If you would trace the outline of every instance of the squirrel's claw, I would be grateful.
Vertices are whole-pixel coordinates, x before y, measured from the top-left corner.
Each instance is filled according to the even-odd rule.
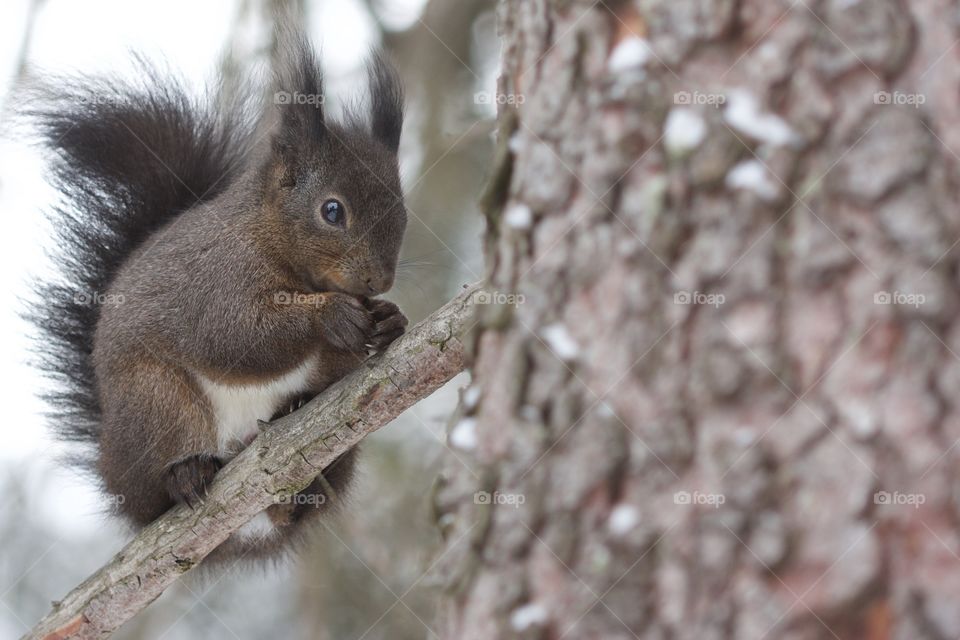
[[[207,488],[212,482],[215,475],[224,464],[217,456],[209,454],[198,454],[189,456],[170,465],[167,470],[166,488],[171,498],[178,503],[185,503],[192,508],[197,503],[201,502],[206,494]]]

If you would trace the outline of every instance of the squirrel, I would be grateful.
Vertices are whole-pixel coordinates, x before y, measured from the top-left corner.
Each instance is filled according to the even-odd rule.
[[[369,113],[348,112],[340,123],[325,118],[320,62],[305,34],[293,28],[280,32],[272,105],[252,109],[253,98],[229,104],[218,91],[192,97],[181,81],[139,59],[140,80],[78,76],[36,86],[27,112],[50,156],[52,183],[62,198],[53,215],[61,254],[54,256],[61,278],[39,284],[44,306],[31,316],[39,330],[41,365],[57,385],[47,396],[60,435],[90,445],[84,459],[121,515],[136,528],[145,526],[177,503],[197,504],[221,467],[255,438],[259,423],[290,413],[404,333],[407,320],[395,304],[377,297],[391,289],[407,220],[397,158],[404,114],[403,91],[397,72],[381,53],[374,53],[368,65]],[[304,539],[311,521],[341,504],[355,465],[356,448],[340,457],[290,503],[273,505],[227,539],[208,559],[270,557]]]

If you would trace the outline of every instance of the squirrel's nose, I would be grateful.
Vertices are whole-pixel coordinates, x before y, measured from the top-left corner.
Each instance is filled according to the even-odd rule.
[[[373,295],[384,293],[390,289],[393,283],[393,274],[382,274],[378,276],[366,278],[365,283],[369,291]]]

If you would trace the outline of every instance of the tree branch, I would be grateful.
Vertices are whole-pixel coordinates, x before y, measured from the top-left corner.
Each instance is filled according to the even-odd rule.
[[[95,638],[108,635],[153,601],[181,575],[199,563],[229,535],[268,506],[303,489],[336,458],[459,373],[464,367],[463,335],[470,315],[471,297],[476,287],[470,287],[392,344],[384,354],[370,359],[362,368],[334,384],[300,410],[267,425],[252,444],[219,472],[204,502],[195,509],[178,505],[140,532],[119,554],[65,597],[24,637],[31,639]]]

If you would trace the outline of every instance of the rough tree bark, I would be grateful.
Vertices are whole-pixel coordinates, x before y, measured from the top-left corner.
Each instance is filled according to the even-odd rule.
[[[957,320],[960,117],[960,2],[944,0],[629,0],[509,0],[498,8],[503,44],[501,156],[487,206],[489,286],[497,292],[472,340],[474,387],[466,392],[450,441],[477,464],[473,471],[452,460],[436,500],[448,543],[440,563],[450,591],[437,628],[443,638],[925,638],[960,637],[960,539],[958,533],[960,430],[960,324]]]
[[[469,327],[471,299],[475,289],[471,287],[393,343],[384,354],[370,359],[362,368],[340,380],[300,410],[267,424],[252,444],[219,472],[203,503],[196,508],[175,507],[138,534],[114,559],[55,605],[52,611],[31,630],[24,638],[50,640],[98,638],[108,636],[153,601],[180,576],[195,566],[240,526],[271,505],[288,499],[343,453],[462,371],[465,360],[460,336]]]

